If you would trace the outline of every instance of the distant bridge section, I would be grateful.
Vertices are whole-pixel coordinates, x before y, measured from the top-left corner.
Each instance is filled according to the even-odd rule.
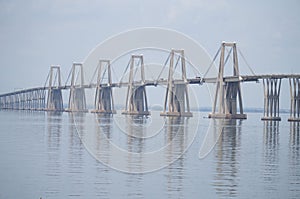
[[[0,109],[5,109],[24,110],[45,110],[45,102],[46,102],[45,98],[46,92],[46,88],[44,87],[38,87],[36,88],[31,88],[17,91],[5,94],[0,95]]]

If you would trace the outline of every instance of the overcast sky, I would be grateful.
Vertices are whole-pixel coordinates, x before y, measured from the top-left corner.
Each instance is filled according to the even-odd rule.
[[[73,61],[81,62],[96,45],[110,36],[129,29],[150,26],[168,28],[179,31],[193,38],[203,46],[213,56],[217,50],[221,41],[236,41],[251,67],[257,74],[268,73],[300,73],[299,59],[300,55],[300,0],[269,0],[263,1],[257,0],[245,1],[223,0],[181,0],[169,1],[155,0],[147,1],[135,0],[131,1],[117,0],[104,1],[100,0],[53,0],[49,1],[39,0],[14,0],[10,1],[0,0],[0,56],[1,60],[0,85],[0,94],[19,88],[26,88],[44,85],[50,64],[61,64],[63,77],[66,78]],[[252,86],[256,91],[262,93],[261,87]],[[251,73],[246,69],[240,69],[244,73]],[[286,83],[284,90],[288,88]],[[256,106],[253,102],[250,106]]]

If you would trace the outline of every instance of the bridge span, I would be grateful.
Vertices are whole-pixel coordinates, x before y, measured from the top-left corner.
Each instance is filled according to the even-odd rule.
[[[154,80],[149,80],[145,79],[145,73],[143,55],[132,55],[130,59],[129,76],[128,81],[112,82],[111,65],[109,60],[99,60],[99,65],[97,69],[97,83],[84,84],[83,63],[74,63],[71,72],[71,81],[70,85],[61,85],[60,66],[51,66],[47,80],[48,85],[40,87],[25,89],[3,94],[0,95],[0,109],[19,110],[53,111],[88,112],[86,104],[85,93],[85,89],[95,89],[94,108],[91,112],[95,113],[112,114],[116,113],[114,106],[113,89],[117,89],[121,87],[127,87],[127,93],[125,103],[125,109],[121,114],[138,115],[149,115],[146,87],[153,86],[165,85],[166,89],[162,116],[179,116],[192,117],[192,112],[190,111],[188,86],[194,84],[200,85],[213,83],[216,86],[214,99],[212,107],[212,111],[209,115],[210,118],[246,119],[247,117],[243,110],[243,103],[241,89],[241,83],[246,82],[258,82],[262,79],[264,95],[264,111],[262,120],[281,120],[279,112],[281,81],[285,79],[289,80],[290,94],[290,117],[287,121],[300,121],[300,74],[284,74],[240,75],[239,71],[238,58],[236,43],[223,42],[218,52],[220,61],[219,60],[218,77],[187,77],[184,50],[171,50],[169,56],[168,77],[164,79],[159,76]],[[232,75],[224,76],[224,69],[230,56],[232,57]],[[69,90],[68,108],[64,109],[62,90]],[[181,78],[174,79],[174,71],[179,65]],[[136,77],[137,69],[140,77]],[[104,77],[106,80],[105,84],[103,81]]]

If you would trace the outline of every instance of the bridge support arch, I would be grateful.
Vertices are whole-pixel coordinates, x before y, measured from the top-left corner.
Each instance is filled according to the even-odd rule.
[[[260,119],[263,120],[271,120],[280,121],[281,119],[281,117],[279,115],[279,102],[281,83],[281,79],[275,78],[265,78],[267,79],[263,79],[264,97],[264,116]]]
[[[243,113],[243,107],[241,90],[239,69],[237,51],[236,43],[234,42],[232,43],[222,42],[218,77],[216,83],[216,88],[214,101],[213,106],[212,113],[209,114],[209,118],[216,118],[237,119],[246,119],[247,115]],[[238,81],[232,80],[234,81],[224,81],[224,69],[226,62],[230,55],[233,51],[233,76],[238,77]],[[231,48],[227,56],[225,62],[225,53],[226,47]],[[239,107],[239,114],[238,111],[237,104]]]
[[[177,116],[192,117],[192,113],[190,111],[189,101],[188,88],[188,84],[186,74],[186,67],[185,63],[184,50],[172,50],[171,49],[169,70],[168,79],[166,92],[163,112],[159,115],[164,116]],[[181,75],[183,82],[174,83],[174,73],[175,67],[173,66],[177,64],[173,61],[175,61],[175,57],[176,53],[178,57],[176,62],[181,64]]]
[[[114,108],[114,103],[111,84],[112,84],[111,75],[111,70],[110,61],[108,60],[101,60],[99,61],[98,70],[97,81],[95,97],[94,110],[90,111],[93,113],[114,114],[117,112]],[[107,75],[107,82],[105,86],[103,86],[103,82],[102,81],[105,74],[106,73]]]
[[[141,55],[132,55],[130,63],[130,67],[129,82],[127,92],[125,109],[122,113],[122,114],[133,115],[150,115],[148,108],[147,95],[146,93],[145,78],[144,63],[143,56]],[[134,81],[135,75],[138,69],[139,67],[140,69],[141,79],[140,83]],[[137,64],[135,64],[136,62],[137,60]],[[135,68],[135,73],[134,71]]]
[[[62,111],[64,110],[63,106],[63,102],[61,86],[61,79],[60,66],[51,66],[50,70],[49,79],[49,84],[47,102],[47,106],[46,111]],[[26,107],[26,100],[25,102],[23,101],[25,104],[24,106]]]
[[[84,80],[83,67],[82,63],[74,63],[73,62],[71,74],[72,73],[70,90],[69,101],[68,109],[65,111],[70,112],[88,112],[87,108],[86,107],[86,102],[84,86]],[[76,83],[77,78],[79,78],[79,84]]]

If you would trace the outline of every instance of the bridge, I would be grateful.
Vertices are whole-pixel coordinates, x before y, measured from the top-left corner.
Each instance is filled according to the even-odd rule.
[[[123,82],[122,79],[118,82],[112,82],[111,64],[109,60],[99,60],[96,73],[97,77],[97,83],[84,84],[84,68],[82,63],[73,63],[71,71],[71,80],[69,85],[62,85],[61,81],[60,66],[56,65],[51,66],[45,85],[42,87],[30,88],[3,94],[0,95],[0,109],[17,110],[52,111],[88,112],[85,93],[85,89],[95,89],[94,108],[89,112],[101,114],[115,114],[113,90],[123,87],[127,87],[125,107],[121,114],[134,115],[147,115],[151,114],[148,108],[146,87],[153,86],[164,85],[166,88],[163,110],[160,115],[163,116],[175,116],[190,117],[194,114],[190,111],[189,96],[189,85],[194,84],[202,85],[211,83],[215,84],[215,93],[211,112],[208,117],[213,118],[246,119],[247,115],[244,113],[241,89],[241,83],[246,82],[257,82],[261,80],[263,83],[264,97],[264,110],[262,120],[281,120],[279,112],[281,81],[285,79],[289,80],[290,94],[290,116],[288,121],[300,121],[300,74],[275,74],[257,75],[253,73],[252,75],[240,75],[239,68],[237,46],[235,42],[222,42],[222,43],[212,63],[219,57],[218,77],[206,77],[207,72],[212,68],[213,63],[209,66],[208,71],[201,77],[187,77],[184,50],[171,50],[163,70],[168,66],[168,75],[167,79],[161,78],[162,71],[155,80],[149,80],[145,79],[145,68],[143,55],[132,55],[125,72],[129,73],[128,81]],[[62,90],[69,90],[68,108],[64,108]],[[224,75],[225,67],[232,67],[232,74],[228,76]],[[181,78],[174,78],[175,70],[179,65]],[[232,66],[228,66],[227,61],[232,57]]]

